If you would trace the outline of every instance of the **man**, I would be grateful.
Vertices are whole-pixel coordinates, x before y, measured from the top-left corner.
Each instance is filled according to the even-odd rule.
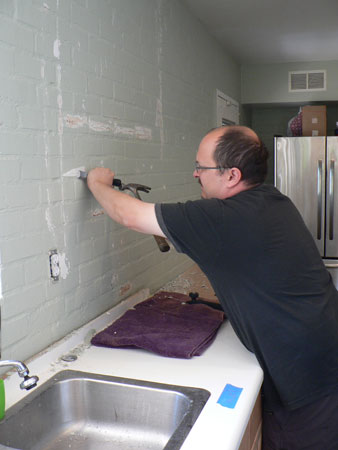
[[[338,450],[338,294],[317,250],[316,246],[299,213],[290,200],[273,187],[263,184],[267,170],[267,151],[257,135],[247,127],[222,127],[211,131],[202,140],[197,153],[194,175],[201,185],[202,199],[174,204],[148,204],[111,189],[114,174],[108,169],[95,169],[88,174],[88,185],[95,197],[114,220],[134,230],[167,237],[179,251],[188,255],[199,265],[210,281],[221,304],[235,331],[244,345],[255,354],[264,372],[263,393],[264,397],[263,450]]]

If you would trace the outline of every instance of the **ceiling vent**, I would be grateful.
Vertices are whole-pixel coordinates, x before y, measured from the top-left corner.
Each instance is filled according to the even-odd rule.
[[[321,91],[326,91],[326,70],[314,70],[312,71],[301,71],[289,72],[289,92],[298,92]]]

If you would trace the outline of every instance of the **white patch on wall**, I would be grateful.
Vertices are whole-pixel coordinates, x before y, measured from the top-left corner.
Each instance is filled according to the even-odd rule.
[[[59,253],[59,262],[60,272],[60,276],[62,279],[66,279],[69,274],[70,268],[70,264],[65,254],[66,253]]]
[[[62,97],[61,82],[62,74],[61,76],[62,71],[61,66],[59,63],[56,68],[57,87],[58,97],[57,95],[58,111],[58,129],[59,141],[60,151],[62,155],[62,143],[63,127],[62,106],[63,102]]]
[[[79,172],[81,171],[85,172],[86,170],[84,166],[83,166],[76,168],[72,169],[62,175],[65,177],[79,177]]]
[[[94,121],[91,119],[88,120],[86,116],[76,115],[67,114],[64,118],[64,124],[66,127],[75,129],[77,128],[81,128],[86,126],[90,129],[96,132],[102,132],[111,133],[117,137],[125,137],[137,139],[142,140],[152,140],[152,131],[150,128],[138,126],[130,127],[121,126],[116,123],[113,124],[104,122]]]
[[[111,130],[111,126],[108,124],[102,122],[94,121],[90,119],[89,122],[89,128],[94,131],[101,132],[108,132]]]
[[[95,217],[102,215],[106,214],[105,213],[103,209],[96,209],[92,212],[92,216]]]
[[[53,46],[53,53],[55,58],[60,59],[60,49],[61,43],[59,39],[55,39]]]
[[[57,100],[58,108],[61,109],[62,109],[63,102],[62,95],[60,94],[57,95]]]
[[[81,128],[88,123],[86,116],[74,115],[67,114],[64,118],[65,126],[69,128]]]

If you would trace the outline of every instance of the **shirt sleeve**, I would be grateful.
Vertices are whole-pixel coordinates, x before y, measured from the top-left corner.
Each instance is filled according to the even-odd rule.
[[[183,253],[183,249],[182,251],[179,244],[174,238],[168,229],[165,223],[165,221],[162,214],[162,207],[165,204],[161,204],[157,203],[156,205],[155,203],[155,212],[158,222],[159,225],[161,229],[165,235],[170,241],[178,252]]]
[[[158,222],[163,232],[173,245],[178,252],[188,254],[195,262],[205,261],[211,254],[215,255],[215,251],[219,248],[217,242],[219,234],[215,229],[221,221],[220,213],[220,209],[216,204],[218,200],[214,199],[204,200],[189,201],[185,203],[163,204],[155,204],[155,211]]]

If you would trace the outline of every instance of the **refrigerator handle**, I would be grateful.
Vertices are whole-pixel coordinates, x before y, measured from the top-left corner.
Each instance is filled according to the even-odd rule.
[[[333,240],[334,238],[334,230],[333,226],[334,218],[334,179],[335,161],[331,159],[330,163],[329,172],[329,240]]]
[[[322,219],[322,160],[318,160],[317,177],[317,239],[319,240],[321,239]]]
[[[338,268],[338,264],[332,263],[325,263],[325,267],[328,268]]]

